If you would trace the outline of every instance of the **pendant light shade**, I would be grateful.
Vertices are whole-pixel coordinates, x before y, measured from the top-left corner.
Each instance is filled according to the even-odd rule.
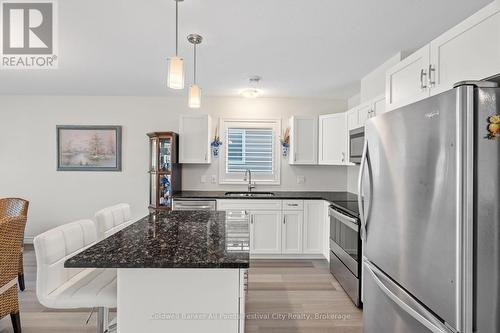
[[[175,47],[176,51],[175,56],[168,59],[167,86],[172,89],[184,89],[184,74],[183,59],[178,56],[178,27],[179,21],[178,16],[178,4],[184,0],[174,0],[176,4],[176,26]]]
[[[188,94],[188,106],[191,108],[201,108],[201,88],[197,84],[196,79],[197,81],[197,45],[201,43],[203,39],[202,36],[195,34],[190,34],[187,38],[189,42],[194,45],[194,63],[193,80],[193,84],[190,86]]]
[[[183,59],[179,57],[175,56],[168,59],[168,77],[167,86],[172,89],[184,89],[184,76]]]
[[[201,106],[201,89],[198,85],[194,84],[190,86],[189,90],[188,103],[190,108],[200,108]]]

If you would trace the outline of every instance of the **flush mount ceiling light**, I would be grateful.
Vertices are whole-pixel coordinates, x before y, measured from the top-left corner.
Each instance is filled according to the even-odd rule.
[[[188,104],[190,108],[200,108],[201,104],[201,88],[197,85],[196,81],[197,77],[197,45],[201,43],[203,39],[201,35],[195,34],[190,34],[187,38],[189,42],[193,44],[194,48],[194,61],[193,84],[189,87],[188,100]]]
[[[240,92],[241,96],[245,97],[246,98],[256,98],[262,94],[261,90],[256,88],[257,84],[258,85],[262,78],[259,76],[253,76],[249,78],[250,87],[246,89],[245,89]]]
[[[176,28],[175,47],[176,51],[175,52],[175,56],[168,59],[168,69],[167,86],[172,89],[184,89],[184,78],[183,59],[178,56],[178,8],[179,2],[182,2],[184,0],[174,0],[176,4]]]

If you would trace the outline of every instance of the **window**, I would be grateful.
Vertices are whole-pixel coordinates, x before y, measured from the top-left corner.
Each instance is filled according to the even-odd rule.
[[[224,184],[245,184],[244,175],[246,170],[252,171],[252,178],[256,183],[275,184],[279,184],[279,160],[277,151],[279,151],[277,136],[280,131],[280,122],[275,120],[257,121],[247,121],[223,120],[221,125],[223,136],[222,138],[223,142],[220,166],[220,182]]]

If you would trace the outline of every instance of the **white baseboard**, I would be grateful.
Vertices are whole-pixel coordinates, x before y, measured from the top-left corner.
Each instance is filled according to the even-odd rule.
[[[326,259],[323,254],[251,254],[250,257],[252,259],[285,259],[289,260],[296,259],[305,259],[303,260],[312,259]]]
[[[35,237],[24,237],[24,244],[31,244],[32,246],[34,238]]]

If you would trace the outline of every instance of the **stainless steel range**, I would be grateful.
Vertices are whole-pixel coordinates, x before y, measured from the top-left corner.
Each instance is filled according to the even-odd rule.
[[[332,205],[329,209],[330,225],[330,270],[357,307],[361,307],[361,258],[362,244],[360,236],[360,223],[359,219],[338,207]]]

